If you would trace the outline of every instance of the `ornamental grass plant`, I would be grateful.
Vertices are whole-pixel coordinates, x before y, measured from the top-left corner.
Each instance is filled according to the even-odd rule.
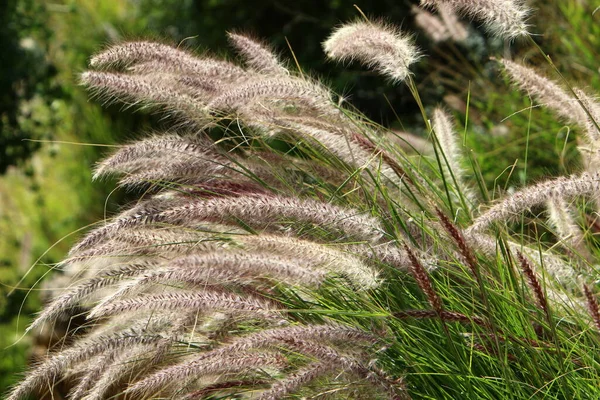
[[[566,176],[526,185],[491,198],[475,163],[471,162],[457,123],[445,108],[425,109],[411,68],[422,56],[409,35],[390,24],[362,17],[337,27],[322,46],[328,58],[341,64],[355,61],[385,76],[393,84],[407,85],[419,107],[433,150],[429,155],[401,148],[402,137],[364,117],[342,97],[252,36],[236,33],[227,34],[240,59],[234,62],[163,43],[144,41],[115,43],[93,56],[80,81],[98,101],[161,113],[170,123],[170,129],[120,147],[96,166],[94,179],[117,177],[118,184],[139,195],[119,213],[88,231],[56,268],[60,271],[46,285],[51,298],[29,328],[30,335],[53,335],[55,344],[7,395],[10,400],[32,396],[81,399],[319,398],[402,399],[596,398],[600,393],[600,311],[596,294],[598,248],[596,238],[600,176],[597,171],[600,105],[588,90],[575,87],[558,72],[546,77],[524,62],[497,57],[497,67],[519,89],[581,132],[577,145],[583,162]],[[415,12],[446,23],[441,40],[463,40],[463,29],[452,23],[462,14],[480,20],[491,33],[539,52],[554,69],[553,61],[539,47],[526,20],[531,10],[521,1],[438,1],[423,1],[427,9]]]

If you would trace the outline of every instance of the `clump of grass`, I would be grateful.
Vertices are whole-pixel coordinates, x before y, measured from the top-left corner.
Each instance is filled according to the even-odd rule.
[[[599,393],[600,360],[593,350],[599,343],[597,302],[593,287],[597,253],[568,210],[574,199],[594,199],[598,194],[598,174],[588,172],[530,185],[492,204],[474,189],[485,185],[470,178],[452,119],[438,108],[431,119],[421,106],[423,121],[433,139],[433,156],[408,154],[386,139],[386,130],[336,102],[334,94],[316,80],[292,70],[263,43],[238,33],[229,35],[245,66],[150,42],[115,44],[94,57],[81,82],[102,99],[166,112],[174,121],[173,131],[122,147],[97,166],[96,177],[120,175],[122,184],[140,191],[139,201],[86,234],[60,266],[70,282],[35,320],[29,329],[48,330],[82,315],[87,319],[70,334],[68,343],[34,367],[9,395],[10,400],[50,391],[57,382],[69,382],[72,398],[213,398],[244,394],[264,400],[330,394],[335,398],[529,398],[533,397],[582,398]],[[367,21],[340,26],[323,45],[332,60],[357,60],[397,82],[405,80],[420,106],[419,92],[408,67],[419,57],[409,37],[386,25]],[[533,95],[559,108],[568,97],[569,114],[589,130],[585,140],[592,146],[597,103],[578,90],[558,91],[559,101],[552,100],[554,86],[543,83],[529,68],[503,61],[512,77]],[[482,19],[507,39],[527,35],[524,8],[521,2],[438,2]],[[548,226],[557,247],[514,229],[514,223]],[[550,218],[529,212],[549,203]]]

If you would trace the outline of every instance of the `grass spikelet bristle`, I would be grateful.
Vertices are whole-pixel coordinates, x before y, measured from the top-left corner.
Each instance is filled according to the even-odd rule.
[[[398,120],[379,110],[387,128],[353,107],[350,95],[336,95],[323,80],[291,62],[265,42],[246,34],[228,33],[238,60],[229,61],[183,48],[193,37],[175,45],[141,40],[112,44],[92,58],[80,81],[98,100],[160,113],[161,130],[121,146],[97,164],[93,179],[115,178],[121,193],[106,199],[104,219],[79,236],[66,259],[56,264],[55,258],[72,237],[66,236],[39,259],[49,264],[31,271],[54,275],[43,288],[32,288],[25,296],[41,292],[45,306],[28,328],[39,361],[7,395],[8,400],[55,397],[99,400],[112,398],[405,399],[600,398],[600,311],[596,294],[599,223],[595,222],[600,195],[599,105],[592,91],[597,63],[553,62],[528,32],[525,1],[425,0],[430,10],[413,8],[417,21],[436,41],[434,54],[415,69],[420,54],[411,35],[388,23],[363,18],[337,27],[322,45],[328,58],[342,63],[357,61],[368,68],[356,85],[372,99],[383,96],[378,87],[364,88],[374,71],[401,85],[387,99]],[[554,124],[543,110],[520,105],[523,94],[493,87],[489,56],[503,47],[504,54],[537,62],[529,44],[561,79],[558,84],[517,62],[501,60],[507,76],[522,90],[577,129]],[[94,214],[87,201],[66,202],[80,205],[51,221],[29,218],[53,238],[54,226]],[[37,162],[49,153],[41,150],[32,161],[33,176],[15,174],[11,167],[1,179],[45,182]],[[487,39],[476,26],[465,27],[458,15],[472,17],[506,40]],[[595,31],[582,31],[581,39],[568,44],[591,56]],[[586,80],[585,91],[569,84],[565,70],[573,64]],[[27,240],[26,226],[9,218],[10,229]],[[14,204],[29,201],[18,191],[0,198]],[[497,120],[510,131],[510,138],[496,135]],[[61,101],[51,103],[60,118],[66,115]],[[551,6],[570,16],[575,6],[571,5]],[[13,296],[0,303],[14,307],[23,297]],[[52,150],[55,165],[70,157]],[[12,324],[20,324],[31,310],[26,307]],[[37,202],[51,212],[59,201]],[[499,154],[506,150],[512,160],[507,168]],[[129,122],[147,124],[157,120],[144,117]],[[538,156],[544,159],[543,179],[539,174]],[[443,97],[453,114],[436,104]],[[524,37],[521,47],[510,47],[517,37]],[[38,108],[36,98],[21,111]],[[490,100],[478,92],[494,89]],[[116,198],[130,202],[118,210]],[[567,39],[574,34],[558,25]],[[591,11],[577,21],[591,21]],[[541,141],[553,134],[547,149]],[[495,146],[507,138],[511,145]]]
[[[426,270],[408,245],[404,244],[404,248],[407,254],[411,264],[411,268],[410,270],[422,291],[426,296],[429,303],[436,312],[441,313],[443,309],[442,301],[436,292]]]
[[[520,264],[522,270],[527,280],[528,285],[530,286],[534,294],[536,300],[537,306],[542,309],[547,318],[550,318],[548,307],[548,303],[541,284],[536,275],[530,263],[521,252],[517,252],[518,260]]]
[[[404,81],[410,73],[409,67],[420,58],[419,51],[409,39],[395,28],[378,22],[355,22],[343,25],[334,31],[327,40],[323,43],[323,47],[328,57],[337,61],[349,61],[356,60],[378,71],[395,82]]]
[[[596,297],[591,290],[588,285],[583,284],[583,290],[585,295],[587,306],[593,322],[598,332],[600,332],[600,308]]]

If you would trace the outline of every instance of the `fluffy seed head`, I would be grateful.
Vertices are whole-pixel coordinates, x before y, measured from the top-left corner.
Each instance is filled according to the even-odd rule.
[[[409,68],[419,57],[419,51],[409,38],[404,35],[396,28],[376,22],[356,22],[343,25],[334,31],[323,44],[325,52],[329,58],[342,62],[356,60],[388,77],[395,82],[403,81],[410,73]]]
[[[419,7],[413,6],[412,10],[415,16],[415,23],[435,42],[439,42],[444,41],[448,39],[450,35],[446,26],[441,19],[429,12]]]
[[[537,73],[534,69],[508,60],[503,59],[498,61],[504,66],[506,72],[510,79],[518,85],[520,89],[537,98],[541,103],[569,121],[585,126],[587,119],[585,114],[579,106],[574,98],[565,92],[559,85]]]
[[[458,17],[454,10],[446,4],[439,4],[437,7],[438,12],[446,28],[451,39],[457,42],[461,42],[467,39],[468,35],[467,29],[463,23],[459,21]]]
[[[456,42],[462,42],[467,38],[468,34],[466,27],[460,22],[456,14],[452,8],[445,4],[440,4],[436,6],[439,15],[434,15],[421,7],[413,6],[412,10],[415,16],[415,23],[435,42],[439,42],[447,40],[452,40]]]
[[[274,53],[265,45],[247,35],[243,35],[234,33],[228,33],[228,39],[232,45],[243,58],[246,64],[257,72],[267,74],[288,75],[289,73],[285,67],[281,64]]]
[[[501,202],[495,205],[473,221],[473,224],[465,231],[469,234],[482,231],[495,221],[507,221],[521,215],[521,213],[529,209],[534,206],[544,202],[553,197],[561,197],[567,199],[577,196],[594,195],[600,190],[600,173],[590,174],[585,173],[578,176],[573,176],[566,178],[562,177],[525,188],[508,197]]]
[[[489,31],[498,36],[508,39],[513,39],[523,36],[528,35],[528,27],[526,20],[531,11],[525,6],[523,0],[421,0],[422,6],[435,6],[446,5],[451,7],[460,13],[468,15],[476,19],[483,21]]]

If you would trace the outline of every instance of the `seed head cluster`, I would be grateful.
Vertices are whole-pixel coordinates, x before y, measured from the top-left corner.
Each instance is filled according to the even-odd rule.
[[[519,87],[585,131],[584,148],[591,162],[585,171],[522,188],[489,205],[475,193],[465,167],[463,149],[451,114],[438,107],[425,120],[437,160],[427,172],[417,171],[407,155],[387,140],[382,129],[339,103],[332,92],[320,82],[294,70],[266,44],[245,34],[229,33],[229,41],[239,57],[239,64],[159,43],[140,41],[115,44],[93,56],[80,82],[101,100],[163,112],[173,127],[122,146],[96,165],[93,179],[118,178],[118,184],[140,195],[137,202],[96,226],[81,238],[62,262],[47,304],[28,329],[65,338],[10,391],[9,400],[53,393],[57,382],[65,382],[70,398],[86,400],[116,398],[231,398],[242,393],[262,400],[321,395],[325,383],[334,382],[362,398],[409,399],[404,377],[387,375],[384,360],[407,368],[422,361],[393,359],[408,332],[397,328],[411,322],[443,324],[445,337],[470,338],[457,353],[516,360],[512,352],[519,343],[535,343],[536,349],[555,346],[528,338],[516,338],[494,326],[494,321],[444,298],[457,275],[465,293],[471,282],[489,311],[485,290],[497,271],[483,271],[481,259],[495,265],[504,255],[513,281],[515,272],[524,274],[534,307],[542,308],[547,324],[553,324],[552,307],[561,299],[555,284],[577,283],[575,267],[589,266],[595,259],[572,206],[577,199],[599,196],[600,174],[591,167],[597,158],[599,104],[578,88],[571,93],[523,65],[507,60],[499,61]],[[342,25],[322,44],[328,57],[336,61],[358,61],[395,82],[412,81],[410,68],[421,55],[409,36],[382,22],[362,21]],[[527,8],[519,1],[430,0],[421,3],[435,7],[437,15],[416,8],[417,23],[429,26],[432,39],[463,41],[469,32],[456,15],[465,14],[484,21],[493,31],[509,39],[527,35]],[[565,254],[502,235],[535,207],[546,207],[556,243],[569,249]],[[585,284],[583,296],[595,326],[600,329],[598,306],[593,290]],[[405,300],[399,292],[384,298],[386,288],[396,283],[417,288],[420,294]],[[327,313],[333,291],[347,310],[340,313]],[[479,332],[450,335],[449,324]],[[404,303],[419,301],[422,309],[401,309]],[[377,306],[365,307],[354,299],[367,298]]]

